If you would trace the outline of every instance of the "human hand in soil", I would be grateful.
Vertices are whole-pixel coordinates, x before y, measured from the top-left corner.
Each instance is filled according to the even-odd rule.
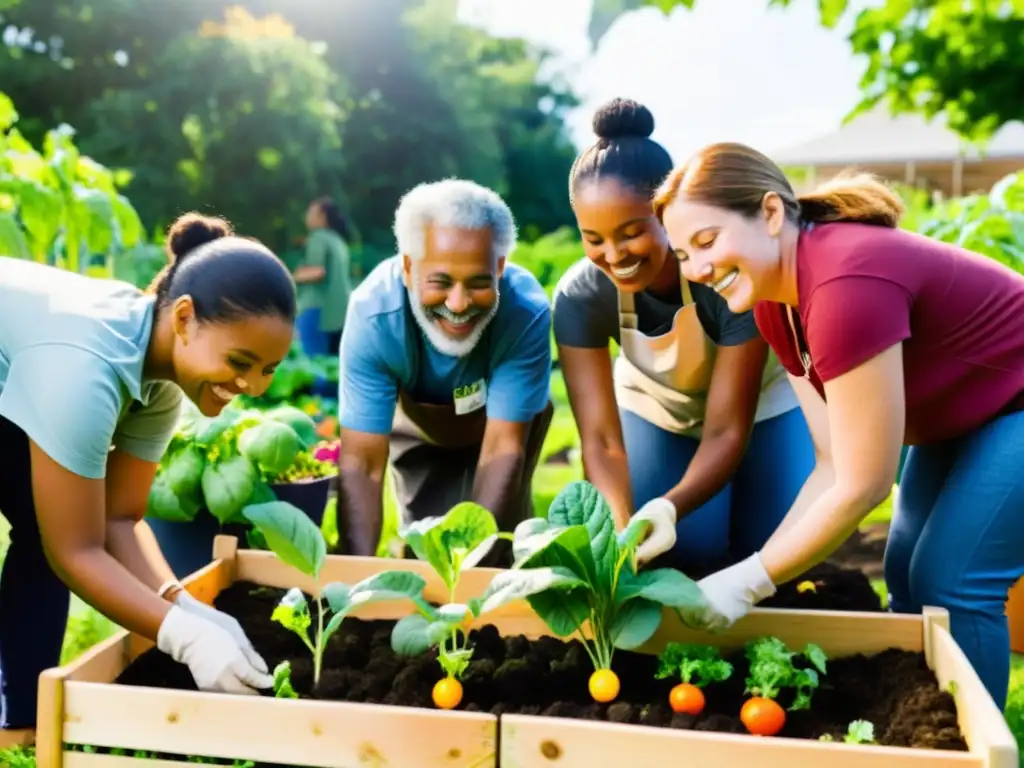
[[[636,549],[637,564],[643,564],[672,548],[676,541],[676,535],[677,513],[674,505],[665,498],[657,498],[648,502],[634,515],[634,519],[644,520],[652,526],[643,543]]]
[[[765,569],[757,552],[744,560],[701,579],[698,583],[707,604],[694,612],[683,615],[684,620],[692,627],[709,631],[719,631],[727,628],[744,615],[758,602],[775,594],[776,587]]]
[[[254,695],[258,695],[258,689],[270,689],[273,685],[273,678],[268,674],[260,672],[252,666],[230,633],[215,623],[195,615],[174,604],[160,626],[157,638],[157,647],[176,661],[187,665],[200,691],[204,691]]]
[[[232,617],[194,598],[186,591],[182,590],[174,601],[178,606],[189,613],[212,622],[216,624],[230,634],[252,667],[261,673],[266,674],[269,670],[267,663],[255,650],[238,621]]]

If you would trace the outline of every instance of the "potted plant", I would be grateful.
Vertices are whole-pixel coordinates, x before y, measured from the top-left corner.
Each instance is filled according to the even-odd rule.
[[[157,534],[167,560],[176,573],[190,573],[208,561],[213,539],[219,532],[233,535],[257,548],[265,547],[260,537],[251,535],[250,526],[241,511],[248,505],[280,499],[294,504],[319,526],[322,522],[330,479],[336,471],[336,464],[316,459],[314,452],[318,443],[313,420],[300,410],[286,404],[266,411],[232,404],[216,417],[207,419],[193,407],[186,407],[156,475],[148,500],[147,521]]]

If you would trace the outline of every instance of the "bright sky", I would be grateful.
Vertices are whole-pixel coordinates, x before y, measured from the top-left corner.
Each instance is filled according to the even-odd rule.
[[[460,0],[461,17],[497,36],[520,36],[559,52],[559,68],[566,73],[584,104],[570,119],[574,140],[581,146],[593,140],[589,122],[595,108],[615,95],[637,99],[655,115],[655,138],[666,146],[677,162],[704,144],[726,140],[742,141],[769,153],[833,131],[858,99],[857,82],[864,65],[852,56],[845,35],[849,20],[838,30],[825,30],[819,25],[816,1],[795,0],[788,9],[768,9],[768,0],[698,0],[694,11],[678,8],[667,18],[658,9],[645,9],[620,16],[593,52],[586,36],[591,0]]]

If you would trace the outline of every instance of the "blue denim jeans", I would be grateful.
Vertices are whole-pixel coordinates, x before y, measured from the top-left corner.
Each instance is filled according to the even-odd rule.
[[[1010,650],[1005,604],[1009,590],[1024,572],[1024,411],[1000,417],[968,436],[941,443],[911,447],[903,470],[884,558],[884,572],[892,611],[918,614],[925,604],[949,610],[951,632],[1000,709],[1005,706],[1009,676]]]
[[[718,494],[681,520],[677,526],[677,542],[671,556],[673,566],[682,570],[714,567],[726,558],[742,558],[760,549],[784,518],[814,466],[815,460],[813,445],[802,410],[796,408],[755,425],[744,458],[732,479]],[[620,411],[635,506],[638,510],[645,502],[665,494],[680,481],[699,445],[698,440],[668,432],[625,410]]]
[[[34,506],[28,438],[19,427],[0,416],[0,509],[11,525],[11,543],[0,573],[0,728],[30,728],[35,726],[38,678],[44,670],[59,664],[70,604],[70,591],[49,566],[43,549]]]
[[[341,332],[327,332],[320,329],[321,311],[318,307],[305,310],[299,314],[296,320],[296,328],[303,351],[307,356],[338,356]],[[338,394],[336,387],[332,387],[324,377],[317,377],[313,387],[314,393],[324,397],[337,398]]]

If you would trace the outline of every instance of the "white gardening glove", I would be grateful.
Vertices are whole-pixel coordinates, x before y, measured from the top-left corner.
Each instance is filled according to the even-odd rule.
[[[260,672],[252,666],[230,633],[216,624],[173,605],[158,630],[157,647],[176,661],[189,667],[198,688],[202,691],[258,695],[258,689],[267,689],[273,687],[273,678],[268,674]]]
[[[229,633],[245,656],[251,666],[261,673],[268,673],[268,667],[265,661],[255,650],[238,621],[232,617],[194,598],[182,588],[175,600],[175,604],[187,612],[216,624]]]
[[[737,620],[745,615],[757,602],[775,594],[776,588],[765,569],[758,553],[754,553],[745,560],[707,576],[697,583],[707,603],[706,607],[684,617],[685,621],[693,627],[713,632],[728,628]]]
[[[641,520],[650,523],[651,529],[642,543],[636,550],[637,564],[643,564],[672,548],[676,542],[677,513],[674,505],[665,498],[656,498],[646,503],[633,517],[633,521]]]

